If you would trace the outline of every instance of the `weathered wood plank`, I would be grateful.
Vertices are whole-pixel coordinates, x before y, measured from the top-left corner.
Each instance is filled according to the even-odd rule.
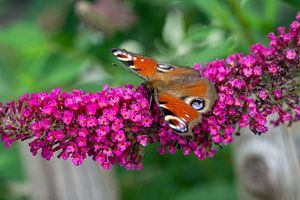
[[[119,199],[117,187],[114,178],[113,171],[103,171],[95,161],[90,160],[86,160],[82,166],[77,167],[72,165],[70,160],[64,161],[56,158],[52,158],[51,161],[47,161],[39,156],[32,157],[29,151],[27,145],[21,144],[21,148],[24,162],[28,178],[28,182],[30,190],[31,199],[34,200],[97,200],[115,200]]]
[[[260,136],[253,135],[253,133],[248,129],[243,130],[240,137],[236,138],[235,144],[234,157],[236,169],[237,185],[239,193],[240,199],[245,200],[295,200],[300,199],[300,169],[299,165],[300,139],[300,122],[289,127],[283,125],[278,127],[269,126],[269,132]]]

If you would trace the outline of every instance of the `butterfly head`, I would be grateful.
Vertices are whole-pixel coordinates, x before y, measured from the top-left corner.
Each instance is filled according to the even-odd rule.
[[[124,64],[130,69],[137,73],[138,75],[147,80],[154,75],[157,71],[157,63],[154,59],[147,57],[142,56],[128,51],[124,49],[112,49],[112,52],[115,57]]]

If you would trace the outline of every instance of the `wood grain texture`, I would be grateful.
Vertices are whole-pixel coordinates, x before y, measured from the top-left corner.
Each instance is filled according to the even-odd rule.
[[[29,194],[32,200],[115,200],[119,199],[118,190],[114,179],[113,170],[105,171],[100,168],[99,164],[91,160],[86,160],[82,166],[77,167],[71,164],[71,160],[64,161],[56,158],[52,158],[51,161],[47,161],[39,156],[31,156],[27,145],[21,144],[22,155],[28,177],[28,182],[30,190]]]
[[[238,193],[241,200],[300,200],[300,169],[299,165],[300,147],[300,123],[296,123],[290,127],[284,126],[274,127],[269,124],[269,132],[260,136],[253,135],[251,131],[246,129],[242,132],[240,137],[236,138],[235,145],[235,161]]]

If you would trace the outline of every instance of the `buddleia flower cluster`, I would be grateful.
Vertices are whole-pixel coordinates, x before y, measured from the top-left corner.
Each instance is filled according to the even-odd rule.
[[[55,89],[50,92],[43,92],[23,95],[16,101],[9,102],[5,105],[0,103],[0,136],[8,149],[14,141],[29,141],[30,152],[34,155],[41,153],[42,157],[48,160],[55,156],[64,160],[70,159],[75,166],[81,165],[87,157],[90,157],[106,169],[117,163],[129,170],[134,169],[142,169],[142,158],[144,154],[144,149],[150,144],[159,143],[158,152],[162,154],[180,151],[185,155],[193,154],[200,160],[213,156],[220,147],[233,142],[233,135],[239,133],[241,128],[249,127],[254,134],[262,134],[268,131],[266,124],[270,115],[274,115],[278,118],[272,121],[273,125],[285,124],[289,125],[300,118],[300,109],[296,75],[300,68],[300,12],[298,12],[296,20],[292,22],[287,30],[283,27],[279,27],[276,33],[269,33],[269,46],[265,47],[261,44],[256,44],[251,47],[249,55],[238,53],[225,58],[207,63],[203,68],[201,64],[194,64],[194,69],[199,71],[199,76],[206,77],[215,85],[218,94],[218,98],[210,113],[204,115],[201,123],[194,128],[192,137],[181,136],[172,132],[164,120],[158,106],[150,103],[151,95],[148,90],[140,86],[135,89],[130,84],[124,87],[110,88],[106,85],[98,93],[90,93],[76,89],[71,92],[63,92],[59,89]]]

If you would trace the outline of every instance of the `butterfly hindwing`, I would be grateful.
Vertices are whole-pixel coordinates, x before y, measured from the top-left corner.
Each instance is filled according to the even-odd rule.
[[[182,90],[180,98],[184,100],[184,101],[195,109],[196,109],[198,113],[203,114],[208,112],[211,108],[217,98],[217,95],[214,86],[210,83],[208,79],[204,78],[199,78],[199,80],[197,80],[183,84],[184,89]]]
[[[189,135],[193,135],[192,131],[193,127],[201,121],[201,119],[198,112],[190,106],[180,99],[172,95],[165,93],[160,93],[158,94],[157,95],[157,100],[158,104],[164,115],[164,118],[167,123],[172,130],[180,135],[184,136]]]

